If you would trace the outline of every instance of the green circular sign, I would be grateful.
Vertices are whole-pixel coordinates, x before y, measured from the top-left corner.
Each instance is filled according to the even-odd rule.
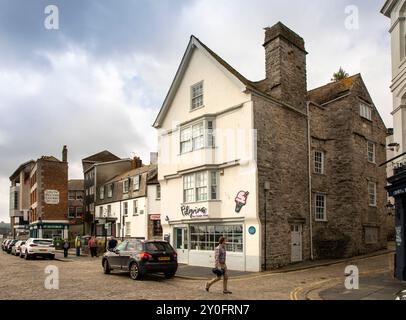
[[[256,228],[254,226],[250,226],[248,230],[249,234],[254,235],[256,232]]]

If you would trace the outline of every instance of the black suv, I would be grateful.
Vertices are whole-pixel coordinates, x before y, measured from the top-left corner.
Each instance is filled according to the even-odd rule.
[[[140,279],[147,273],[163,273],[166,278],[172,278],[176,273],[178,265],[177,260],[177,253],[169,243],[165,241],[155,241],[129,240],[125,240],[114,249],[111,251],[107,251],[103,256],[102,263],[103,269],[105,274],[109,274],[113,270],[119,270],[129,272],[131,279],[135,280]]]

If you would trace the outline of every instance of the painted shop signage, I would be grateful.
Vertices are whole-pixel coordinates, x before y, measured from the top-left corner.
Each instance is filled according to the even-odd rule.
[[[188,216],[191,218],[204,217],[208,217],[208,211],[206,207],[198,207],[192,208],[189,206],[182,205],[181,207],[181,211],[182,215],[186,217]]]
[[[246,205],[248,194],[249,196],[249,192],[247,191],[241,191],[239,192],[238,192],[235,198],[235,202],[236,204],[235,208],[235,212],[238,213],[241,211],[242,207]]]
[[[46,204],[59,204],[59,191],[55,190],[45,190],[44,193],[44,200]]]

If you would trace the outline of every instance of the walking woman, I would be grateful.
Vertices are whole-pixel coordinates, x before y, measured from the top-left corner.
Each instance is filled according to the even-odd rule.
[[[212,280],[206,283],[206,284],[205,288],[208,293],[210,288],[214,283],[215,283],[221,280],[221,277],[223,277],[223,293],[226,294],[231,294],[232,292],[227,289],[228,274],[227,270],[226,261],[226,238],[222,236],[222,237],[219,238],[219,245],[216,247],[215,252],[215,267],[212,272],[215,272],[217,276]]]

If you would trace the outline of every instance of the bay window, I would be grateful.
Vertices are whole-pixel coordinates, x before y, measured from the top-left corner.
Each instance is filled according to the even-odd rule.
[[[205,148],[206,147],[214,147],[214,120],[203,120],[194,124],[181,128],[180,133],[180,152],[181,154]]]
[[[217,200],[218,196],[218,187],[217,189],[218,182],[217,171],[203,171],[195,173],[186,175],[183,178],[184,202],[187,203],[200,201]]]

